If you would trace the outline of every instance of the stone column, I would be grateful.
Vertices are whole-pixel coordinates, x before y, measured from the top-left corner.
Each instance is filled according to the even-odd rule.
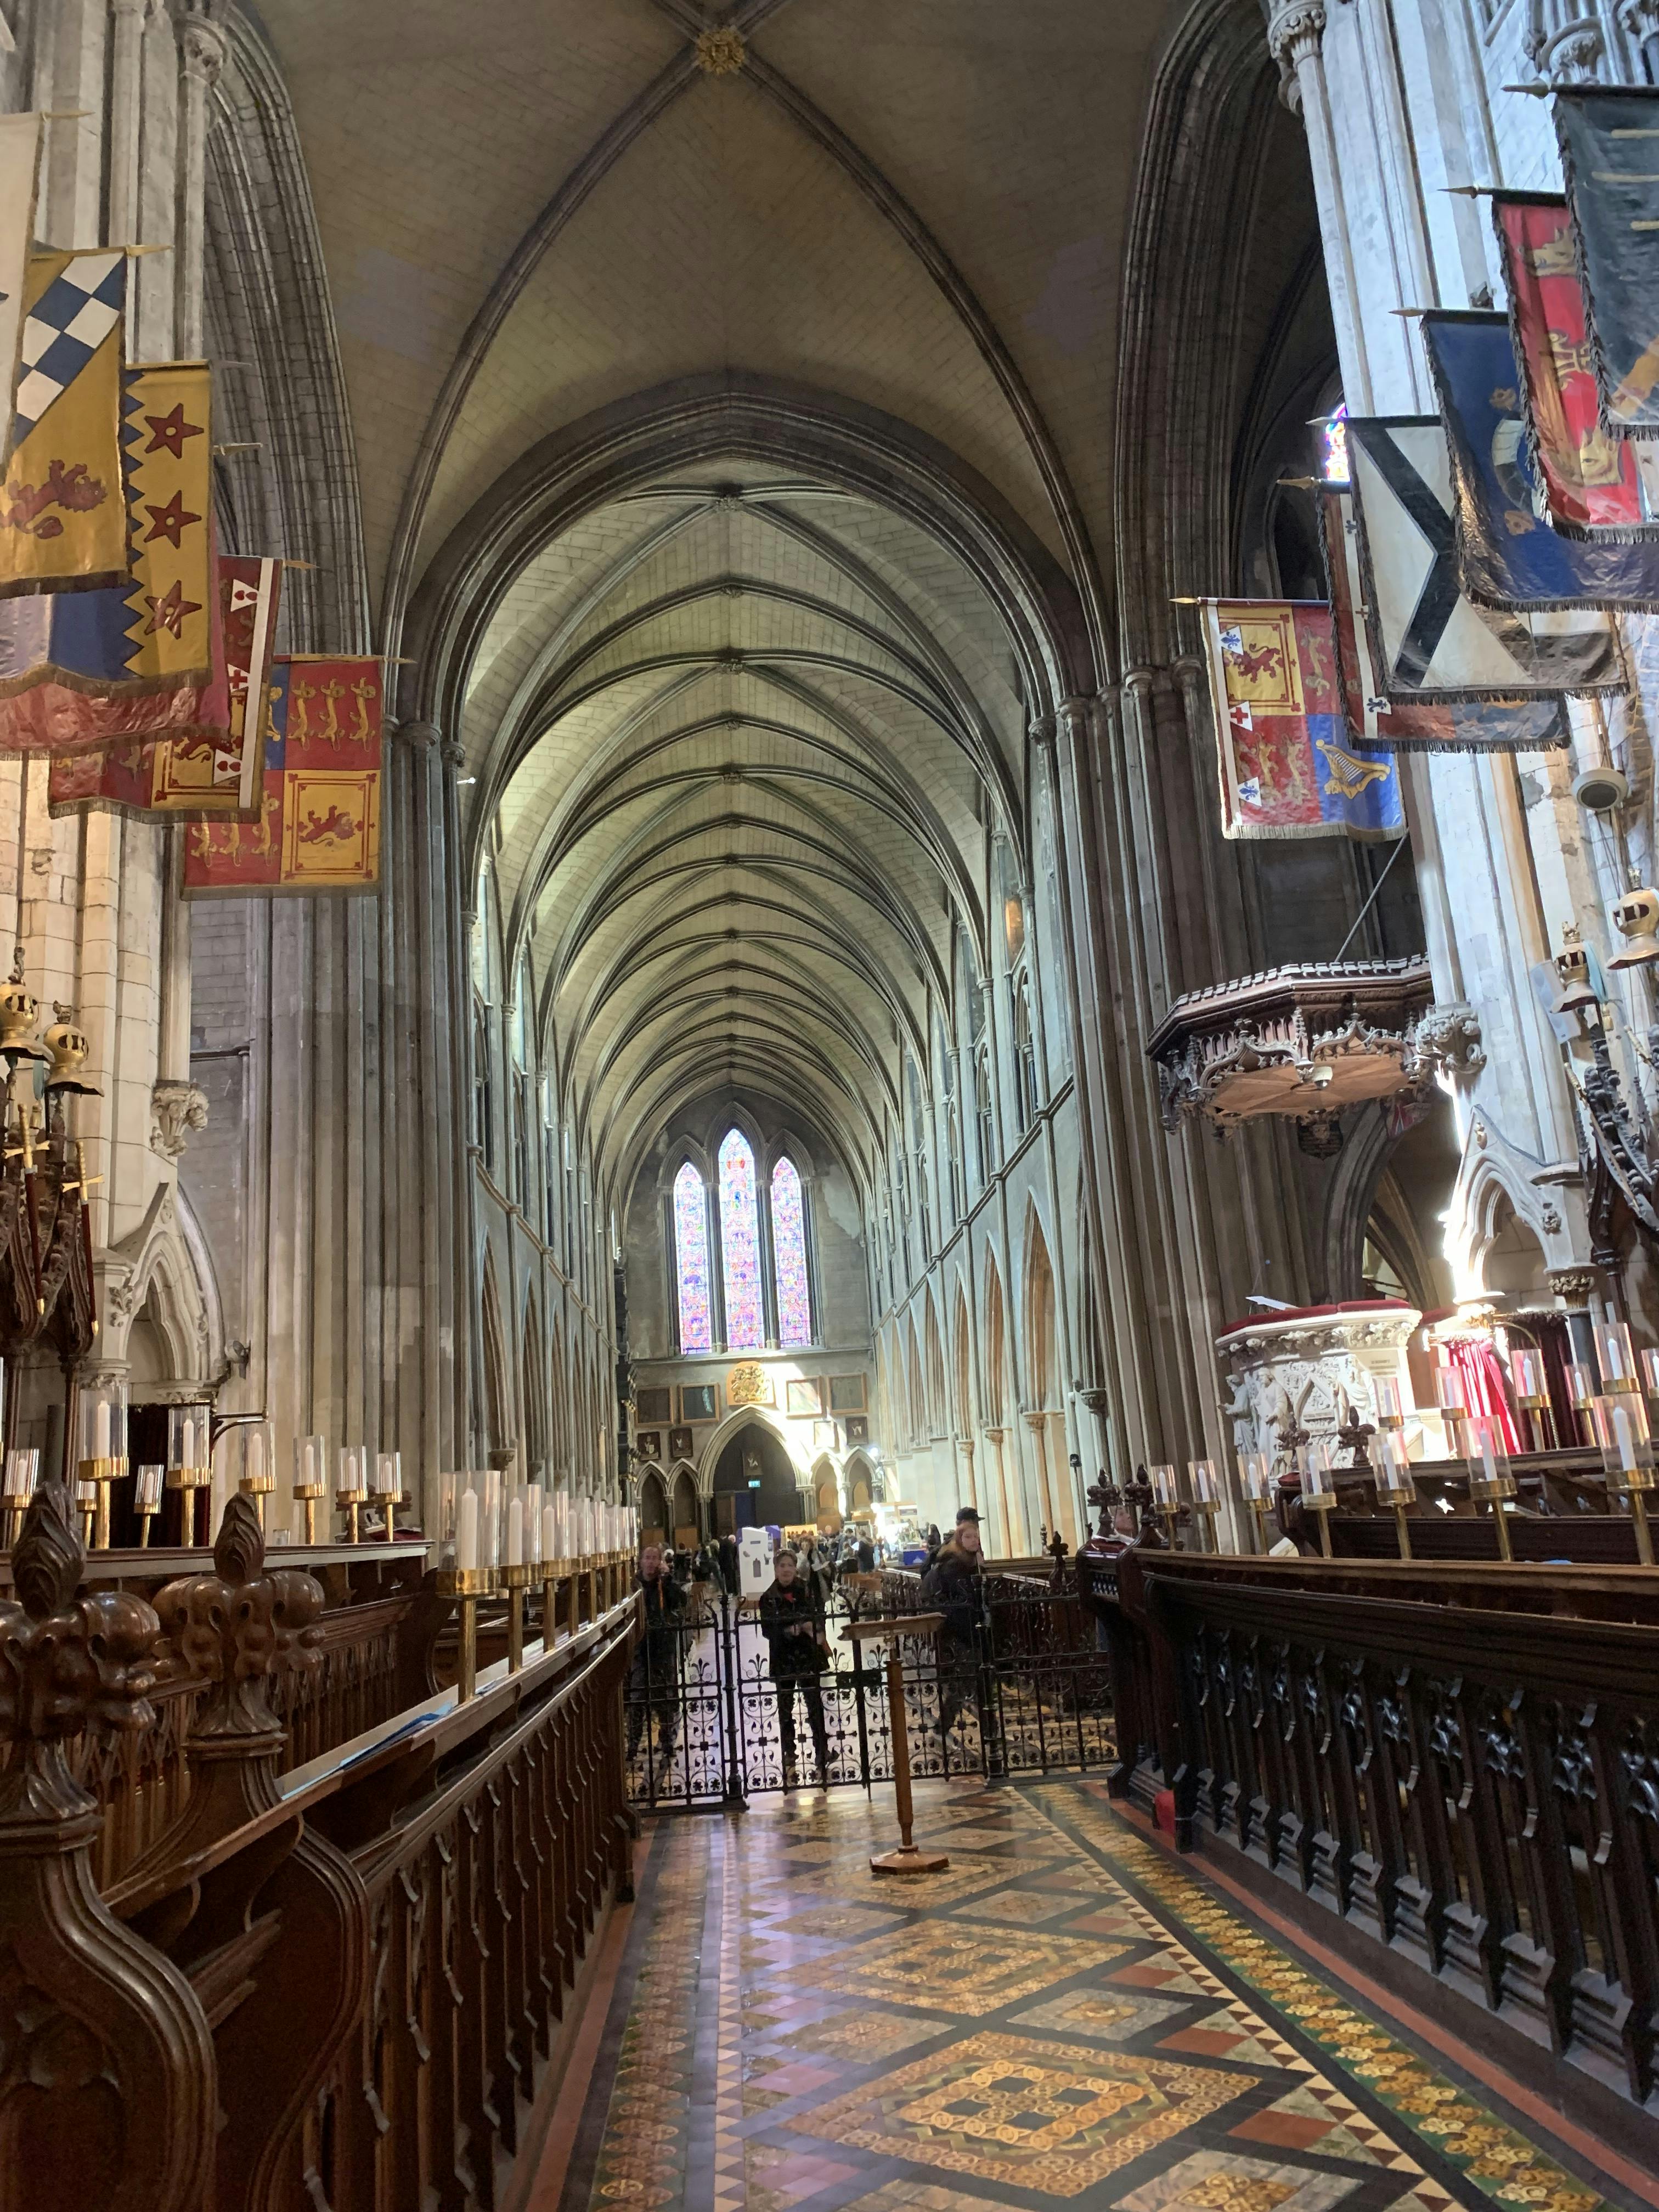
[[[1324,0],[1279,0],[1268,21],[1269,48],[1281,71],[1281,100],[1303,117],[1325,252],[1328,283],[1345,392],[1352,411],[1363,415],[1375,411],[1358,312],[1358,286],[1354,267],[1322,49],[1327,19]]]
[[[1031,1435],[1036,1478],[1041,1522],[1047,1538],[1052,1538],[1059,1524],[1048,1462],[1048,1414],[1042,1408],[1022,1408],[1023,1416]]]
[[[1004,1446],[1008,1435],[1007,1428],[999,1425],[987,1425],[983,1432],[993,1447],[995,1464],[995,1480],[1002,1520],[1001,1532],[1006,1557],[1023,1556],[1026,1547],[1022,1517],[1018,1522],[1011,1508]]]
[[[204,254],[205,230],[204,190],[205,157],[209,99],[228,52],[225,33],[204,15],[183,15],[178,26],[180,76],[180,127],[178,155],[178,222],[175,252],[175,349],[179,359],[199,359],[203,351]]]
[[[112,246],[138,243],[143,30],[151,0],[109,0],[112,21],[110,104],[107,239]]]

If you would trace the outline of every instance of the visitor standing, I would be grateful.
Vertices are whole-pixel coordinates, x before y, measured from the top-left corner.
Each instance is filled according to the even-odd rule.
[[[769,1649],[769,1670],[776,1698],[785,1788],[794,1789],[798,1784],[794,1704],[797,1689],[803,1698],[817,1754],[819,1787],[827,1787],[830,1778],[827,1733],[819,1677],[828,1654],[822,1608],[812,1586],[799,1574],[793,1553],[783,1547],[775,1556],[774,1582],[759,1600],[760,1621]]]
[[[660,1547],[648,1543],[641,1551],[636,1581],[643,1601],[644,1634],[634,1655],[628,1682],[628,1753],[630,1763],[637,1753],[648,1715],[656,1718],[659,1760],[648,1779],[648,1796],[654,1801],[660,1773],[672,1763],[678,1725],[681,1620],[685,1603],[684,1594],[665,1571]]]

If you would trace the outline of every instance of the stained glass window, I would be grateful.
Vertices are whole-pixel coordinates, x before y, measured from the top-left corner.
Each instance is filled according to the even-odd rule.
[[[726,1349],[753,1350],[763,1347],[764,1334],[760,1273],[756,1168],[752,1148],[735,1127],[727,1133],[719,1152],[719,1191]]]
[[[673,1188],[673,1202],[680,1349],[684,1353],[707,1352],[712,1348],[712,1307],[707,1213],[702,1181],[689,1160],[678,1173]]]
[[[1338,402],[1322,426],[1322,475],[1326,481],[1346,483],[1350,480],[1346,436],[1347,410],[1345,402]]]
[[[805,1230],[803,1192],[800,1177],[792,1161],[785,1155],[775,1164],[770,1183],[775,1273],[780,1345],[786,1348],[809,1345],[812,1337]]]

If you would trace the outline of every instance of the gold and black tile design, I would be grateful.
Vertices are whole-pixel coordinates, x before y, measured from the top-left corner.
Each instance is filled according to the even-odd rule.
[[[561,2211],[812,2212],[1602,2212],[1600,2191],[1344,1992],[1327,1984],[1114,1813],[1094,1784],[1047,1782],[1015,1793],[924,1790],[918,1829],[952,1855],[941,1875],[901,1884],[872,1880],[867,1853],[890,1842],[889,1809],[847,1795],[783,1800],[740,1817],[665,1820],[633,1980],[617,1993],[626,2014],[597,2150],[572,2178]]]

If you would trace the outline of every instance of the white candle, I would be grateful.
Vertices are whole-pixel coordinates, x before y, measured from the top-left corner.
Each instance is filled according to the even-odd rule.
[[[483,1564],[492,1567],[498,1564],[500,1554],[500,1510],[498,1499],[491,1496],[485,1511],[483,1544]]]
[[[475,1571],[478,1563],[478,1509],[477,1493],[470,1489],[464,1492],[459,1502],[456,1541],[456,1566],[460,1571]]]
[[[111,1408],[107,1400],[100,1399],[95,1404],[94,1426],[94,1458],[106,1459],[111,1456]]]
[[[1498,1475],[1498,1469],[1492,1447],[1491,1429],[1483,1424],[1479,1431],[1481,1455],[1485,1477],[1488,1482],[1494,1482]]]
[[[524,1510],[522,1499],[516,1493],[510,1500],[507,1515],[506,1564],[509,1566],[520,1566],[524,1562]]]
[[[1608,1381],[1626,1380],[1621,1347],[1615,1332],[1610,1330],[1602,1340],[1601,1348]]]
[[[556,1516],[554,1505],[550,1503],[544,1506],[541,1516],[541,1541],[542,1555],[544,1561],[550,1561],[559,1557]]]
[[[530,1559],[532,1564],[538,1564],[542,1556],[542,1486],[538,1482],[529,1486],[526,1529]]]
[[[1633,1432],[1629,1417],[1622,1407],[1614,1406],[1612,1410],[1615,1441],[1621,1470],[1626,1473],[1634,1472],[1638,1464]]]
[[[264,1473],[264,1440],[262,1431],[256,1426],[246,1431],[245,1474],[250,1480],[258,1481],[263,1480]]]

